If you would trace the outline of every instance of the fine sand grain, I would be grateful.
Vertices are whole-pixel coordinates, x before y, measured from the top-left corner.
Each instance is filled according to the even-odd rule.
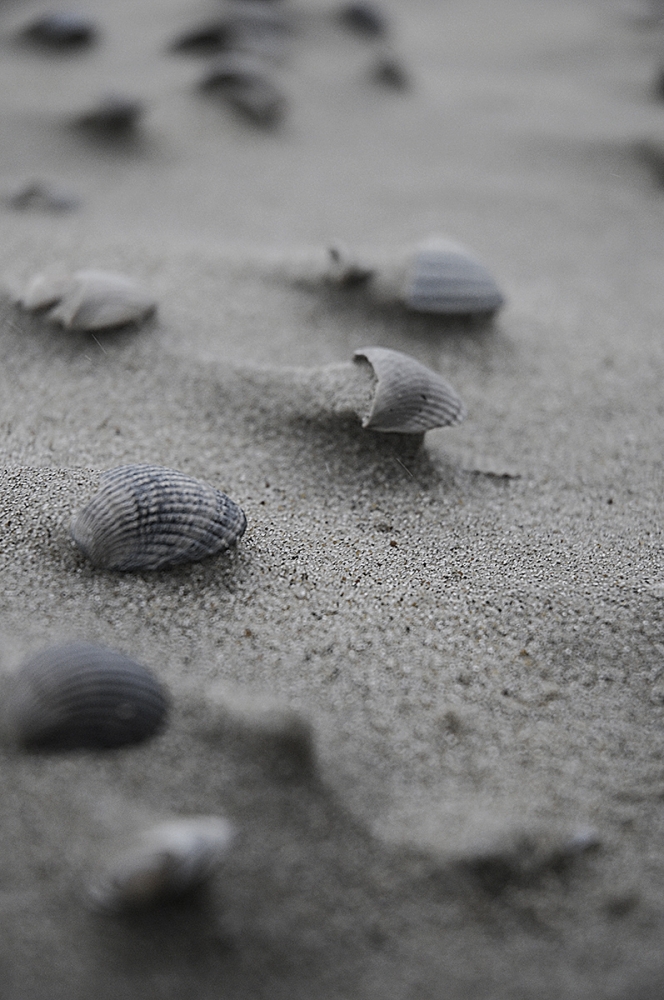
[[[197,88],[205,60],[167,51],[177,34],[215,15],[219,0],[89,0],[84,9],[99,25],[99,40],[68,55],[16,43],[16,31],[43,7],[6,1],[0,8],[0,175],[4,188],[37,178],[82,199],[79,209],[1,206],[0,369],[0,685],[5,692],[23,656],[57,642],[82,640],[116,648],[152,669],[173,696],[170,724],[154,741],[116,752],[29,755],[1,742],[0,994],[4,1000],[468,1000],[655,1000],[664,992],[664,565],[662,539],[664,404],[664,200],[643,148],[658,149],[664,135],[664,104],[651,96],[664,45],[656,16],[594,0],[413,0],[383,4],[393,26],[389,43],[413,82],[402,91],[381,86],[372,76],[378,45],[341,27],[332,0],[283,0],[294,27],[284,59],[268,71],[289,102],[282,125],[263,129]],[[68,537],[71,520],[96,491],[101,471],[130,462],[168,466],[209,482],[242,506],[249,528],[237,548],[210,560],[156,573],[117,574],[93,568]],[[180,903],[117,917],[96,911],[87,891],[119,846],[147,825],[194,814],[225,816],[238,831],[224,863],[203,890]],[[447,379],[468,406],[466,422],[416,438],[363,431],[338,378],[356,349],[372,344],[407,352]],[[11,290],[42,270],[117,270],[143,283],[158,299],[158,313],[141,326],[91,334],[68,332],[12,304]],[[463,243],[485,260],[508,302],[493,320],[444,320],[409,314],[398,302],[398,273],[410,244],[433,233]],[[145,109],[134,130],[120,136],[81,135],[73,120],[108,92],[141,100]],[[328,248],[339,242],[378,271],[378,280],[343,288],[329,279]]]

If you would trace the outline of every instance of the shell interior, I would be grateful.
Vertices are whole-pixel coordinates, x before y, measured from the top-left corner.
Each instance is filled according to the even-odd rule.
[[[504,303],[504,298],[494,279],[485,266],[463,247],[443,239],[433,239],[417,247],[409,266],[402,299],[408,308],[418,312],[454,315],[489,312],[496,310]]]
[[[16,675],[7,710],[10,727],[18,744],[27,749],[58,750],[87,749],[109,749],[140,742],[157,733],[165,723],[168,707],[168,697],[164,688],[150,672],[121,653],[84,643],[73,643],[45,650],[25,662]]]
[[[377,380],[370,411],[362,419],[362,427],[384,432],[418,434],[434,428],[460,423],[466,415],[464,404],[456,392],[442,377],[411,357],[401,352],[379,347],[369,347],[356,350],[353,357],[356,362],[367,361],[373,369]]]
[[[246,530],[246,517],[240,507],[224,494],[209,485],[177,471],[160,467],[135,465],[119,467],[102,474],[99,491],[75,519],[72,528],[72,538],[95,565],[112,570],[152,570],[207,558],[235,544]]]

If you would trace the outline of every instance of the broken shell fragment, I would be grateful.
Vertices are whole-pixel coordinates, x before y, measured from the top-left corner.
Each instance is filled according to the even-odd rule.
[[[94,565],[104,569],[125,571],[154,570],[207,558],[231,547],[240,539],[246,528],[246,515],[228,496],[209,485],[175,470],[150,465],[131,465],[113,469],[101,475],[100,490],[74,520],[71,532],[74,541]]]
[[[332,283],[342,288],[353,288],[364,285],[372,278],[375,272],[374,268],[365,265],[351,255],[342,247],[336,245],[329,248],[328,252],[330,264],[329,279]]]
[[[430,429],[461,423],[466,414],[464,404],[453,388],[439,375],[413,358],[400,352],[380,347],[368,347],[354,351],[355,364],[369,363],[377,379],[369,412],[359,413],[364,428],[383,432],[413,434],[422,434]]]
[[[402,297],[405,305],[415,312],[454,315],[493,312],[503,304],[504,298],[494,279],[485,266],[466,249],[445,239],[433,238],[417,247],[409,263]]]
[[[90,890],[90,894],[96,905],[107,911],[116,913],[151,906],[186,895],[199,887],[209,879],[224,860],[235,832],[233,826],[224,818],[213,815],[170,820],[149,828],[138,835],[133,844],[113,859]]]
[[[71,331],[98,330],[142,322],[156,310],[156,303],[150,293],[134,280],[123,275],[110,272],[94,270],[80,270],[68,277],[43,275],[33,277],[19,298],[19,304],[28,311],[38,311],[52,306],[46,318]]]
[[[156,734],[164,725],[168,707],[168,696],[160,683],[150,672],[121,653],[84,643],[73,643],[47,649],[26,661],[14,676],[6,710],[6,719],[13,741],[30,750],[110,749],[138,743]]]

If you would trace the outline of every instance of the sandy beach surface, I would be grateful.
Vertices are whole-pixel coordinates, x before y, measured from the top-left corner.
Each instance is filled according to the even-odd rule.
[[[35,177],[81,199],[72,211],[0,207],[0,335],[0,680],[5,691],[24,656],[59,642],[85,640],[120,650],[150,668],[169,690],[173,707],[164,733],[139,746],[113,751],[29,754],[4,739],[0,748],[0,996],[5,1000],[473,1000],[654,1000],[664,994],[664,566],[662,540],[664,404],[664,202],[653,162],[664,138],[664,103],[652,94],[664,32],[642,7],[578,0],[385,0],[388,42],[355,35],[338,21],[333,0],[264,2],[290,16],[293,31],[269,72],[287,101],[282,123],[256,127],[223,100],[196,90],[206,59],[167,50],[176,35],[228,9],[214,0],[94,0],[76,5],[100,27],[96,44],[58,53],[17,41],[17,32],[44,8],[6,0],[0,7],[0,194]],[[131,463],[162,464],[212,483],[242,505],[249,527],[236,549],[212,559],[158,572],[118,573],[94,568],[70,540],[69,526],[108,468]],[[225,861],[203,890],[179,902],[114,917],[92,907],[87,888],[124,837],[164,818],[199,815],[227,816],[238,832]],[[469,415],[462,425],[429,432],[420,451],[409,438],[371,432],[327,407],[320,371],[368,344],[403,350],[442,374],[465,400]],[[142,281],[158,299],[158,314],[141,326],[92,334],[67,332],[15,306],[9,291],[41,271],[89,267],[118,271]],[[406,312],[393,282],[409,245],[434,233],[465,243],[488,264],[507,300],[492,321],[441,319]],[[71,126],[101,95],[113,92],[144,101],[144,116],[128,136],[98,137]],[[386,287],[339,288],[327,281],[327,249],[338,242],[375,266]],[[385,44],[402,61],[410,85],[392,89],[371,75]]]

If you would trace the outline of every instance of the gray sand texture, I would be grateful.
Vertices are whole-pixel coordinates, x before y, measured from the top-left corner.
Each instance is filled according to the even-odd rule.
[[[42,271],[99,268],[131,275],[155,294],[159,312],[140,326],[92,334],[66,331],[0,298],[0,434],[0,694],[25,656],[59,642],[84,640],[120,650],[151,669],[170,691],[173,709],[165,732],[140,746],[112,751],[28,755],[4,739],[0,748],[0,995],[3,1000],[365,1000],[652,1000],[664,994],[664,566],[662,540],[664,405],[664,200],[643,145],[653,150],[664,136],[664,104],[651,94],[664,31],[651,10],[595,0],[386,0],[388,41],[364,38],[342,28],[331,0],[283,0],[293,31],[271,74],[288,102],[283,122],[268,128],[248,122],[230,103],[196,89],[206,60],[167,51],[176,35],[226,9],[216,0],[92,0],[82,6],[101,28],[97,42],[74,52],[48,52],[16,41],[18,29],[44,9],[31,1],[0,6],[0,179],[5,186],[40,177],[81,199],[69,212],[2,204],[0,266],[8,290]],[[134,462],[168,466],[215,485],[243,507],[249,526],[237,548],[211,559],[154,573],[115,573],[93,567],[71,541],[69,526],[109,468]],[[116,916],[94,909],[87,888],[119,844],[144,825],[192,815],[224,815],[238,831],[223,865],[200,891],[176,903]],[[338,381],[357,350],[372,344],[407,352],[449,380],[467,405],[467,421],[417,438],[363,430]],[[472,248],[494,274],[508,302],[493,319],[446,319],[410,313],[398,303],[395,281],[408,246],[440,234]],[[145,115],[125,136],[90,136],[71,124],[102,95],[114,92],[144,101]],[[339,243],[376,268],[380,280],[345,288],[329,280],[328,248]],[[410,76],[403,91],[379,85],[371,71],[384,45],[396,54]]]

